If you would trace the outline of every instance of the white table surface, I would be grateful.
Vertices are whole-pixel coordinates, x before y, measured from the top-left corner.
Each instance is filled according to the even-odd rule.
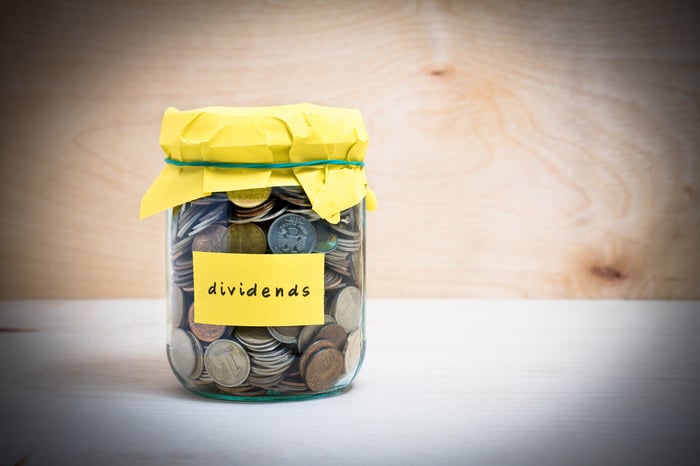
[[[0,301],[1,413],[0,464],[38,465],[75,464],[113,465],[218,465],[259,464],[301,465],[446,464],[503,465],[693,464],[700,456],[700,303],[667,301],[369,300],[367,307],[367,353],[363,367],[349,392],[333,397],[285,403],[241,403],[207,399],[188,393],[173,377],[166,361],[164,302],[157,300],[106,300],[98,301]]]

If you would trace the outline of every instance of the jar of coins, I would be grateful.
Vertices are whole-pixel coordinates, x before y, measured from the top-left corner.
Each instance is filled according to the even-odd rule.
[[[368,187],[364,171],[364,156],[368,139],[359,111],[302,104],[273,107],[237,108],[211,107],[187,111],[165,110],[159,143],[167,155],[165,167],[142,200],[141,217],[167,210],[167,358],[176,377],[189,391],[209,397],[232,400],[293,400],[342,393],[356,376],[363,360],[365,343],[365,212],[374,208],[374,195]]]

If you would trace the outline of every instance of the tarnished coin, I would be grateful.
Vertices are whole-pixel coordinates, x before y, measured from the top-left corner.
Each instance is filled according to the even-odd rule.
[[[348,335],[346,344],[343,352],[344,360],[344,370],[346,374],[353,374],[357,369],[361,359],[362,351],[362,336],[359,328],[357,328]]]
[[[201,373],[203,368],[202,357],[202,348],[200,343],[190,332],[177,328],[172,330],[168,350],[169,358],[174,371],[183,378],[198,378]]]
[[[297,253],[308,253],[312,252],[316,244],[316,237],[314,227],[307,219],[300,215],[287,213],[277,218],[270,226],[267,237],[271,251],[276,254]]]
[[[332,251],[337,247],[338,243],[337,234],[332,230],[327,222],[323,221],[317,221],[313,223],[316,237],[316,241],[313,251],[323,253]]]
[[[317,340],[312,343],[308,347],[301,356],[299,362],[299,366],[300,374],[305,378],[305,372],[307,364],[314,354],[319,351],[325,349],[331,348],[335,349],[336,348],[334,344],[328,340]]]
[[[226,387],[235,387],[244,383],[248,377],[250,370],[250,361],[247,353],[241,345],[231,340],[217,340],[209,345],[204,355],[204,363],[208,372],[217,384]]]
[[[227,231],[226,227],[219,225],[210,225],[195,236],[194,237],[192,243],[192,251],[205,252],[225,252],[226,248],[223,243],[223,239]]]
[[[254,208],[264,203],[270,196],[271,188],[262,188],[250,189],[235,191],[229,191],[227,194],[232,203],[241,208]]]
[[[360,323],[362,314],[362,296],[360,290],[353,286],[347,286],[340,291],[332,303],[330,310],[330,315],[334,317],[338,324],[340,324],[348,333],[358,327]]]
[[[191,331],[195,336],[199,340],[206,343],[210,343],[216,340],[230,336],[232,327],[212,324],[196,323],[194,320],[194,302],[189,308],[187,316],[188,324]]]
[[[279,327],[268,327],[268,331],[274,338],[283,343],[290,344],[295,344],[298,342],[298,338],[302,328],[301,326],[281,326]]]
[[[329,389],[336,383],[343,371],[343,356],[340,351],[335,348],[325,348],[314,353],[310,360],[307,364],[304,377],[307,385],[312,392],[321,392]]]
[[[345,330],[341,325],[337,324],[329,324],[322,327],[316,334],[314,338],[319,340],[323,339],[331,341],[335,346],[338,349],[342,351],[345,345],[347,337]]]
[[[227,249],[226,252],[235,253],[258,254],[265,254],[267,247],[267,241],[264,231],[257,225],[250,223],[245,223],[241,224],[231,224],[227,229],[226,235],[224,235],[224,244]]]
[[[303,327],[299,335],[298,339],[298,343],[297,347],[300,353],[304,352],[308,346],[313,340],[317,331],[323,326],[321,325],[308,325]],[[324,313],[324,325],[325,325],[337,322],[329,315]]]

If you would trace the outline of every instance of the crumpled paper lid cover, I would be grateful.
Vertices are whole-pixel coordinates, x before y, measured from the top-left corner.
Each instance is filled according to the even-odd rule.
[[[359,110],[303,104],[263,107],[211,107],[189,110],[166,109],[161,125],[160,144],[168,159],[179,162],[281,164],[325,160],[363,162],[369,139]],[[374,210],[376,202],[374,195],[368,186],[363,166],[335,164],[284,168],[238,168],[203,166],[179,166],[167,164],[142,198],[140,214],[143,218],[212,193],[266,187],[298,185],[303,188],[312,205],[313,210],[329,222],[337,223],[341,211],[357,204],[366,197],[368,210]]]

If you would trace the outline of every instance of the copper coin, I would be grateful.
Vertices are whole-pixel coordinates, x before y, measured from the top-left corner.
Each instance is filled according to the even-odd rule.
[[[305,373],[305,381],[310,390],[316,392],[321,392],[329,389],[336,383],[343,371],[343,357],[340,351],[335,348],[327,348],[318,351],[313,355],[307,365]]]
[[[299,353],[303,353],[311,342],[313,341],[317,331],[323,326],[321,325],[308,325],[303,327],[299,335],[298,339],[298,343],[297,347],[299,351]],[[324,313],[324,325],[337,322],[329,315]]]
[[[228,253],[265,254],[267,247],[267,239],[263,230],[258,226],[251,223],[246,223],[242,224],[233,224],[229,226],[223,240]]]
[[[190,329],[197,339],[206,343],[210,343],[216,340],[227,337],[230,333],[232,327],[211,324],[197,323],[194,320],[194,302],[188,310],[187,318]]]
[[[301,356],[299,363],[300,374],[305,378],[305,372],[307,363],[315,353],[321,350],[331,348],[336,349],[335,345],[331,341],[327,340],[317,340],[312,343]]]
[[[319,340],[323,339],[331,341],[335,346],[338,349],[342,351],[345,345],[347,338],[345,330],[341,325],[337,324],[330,324],[322,327],[316,334],[314,338]]]
[[[223,239],[227,231],[226,227],[219,225],[210,225],[195,236],[194,237],[192,243],[192,251],[205,252],[225,252],[225,248],[223,244]]]

